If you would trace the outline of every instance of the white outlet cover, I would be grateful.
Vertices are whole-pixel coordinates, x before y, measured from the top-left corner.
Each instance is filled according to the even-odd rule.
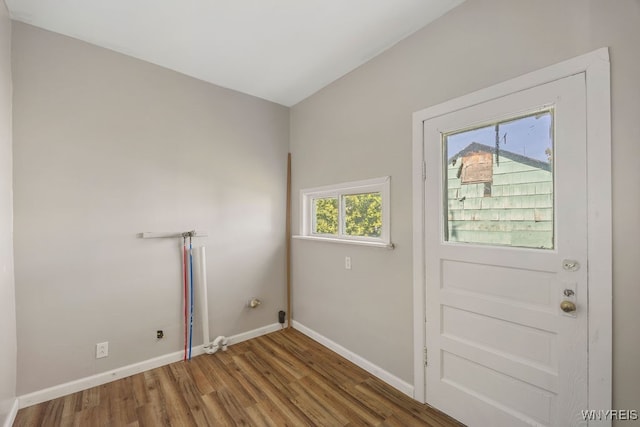
[[[108,356],[108,342],[103,342],[101,343],[97,343],[96,346],[96,358],[103,358]]]

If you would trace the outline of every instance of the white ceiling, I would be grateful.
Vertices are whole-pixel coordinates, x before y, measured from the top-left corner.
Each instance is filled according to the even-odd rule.
[[[459,4],[465,0],[55,0],[5,0],[13,19],[82,40],[160,65],[199,79],[288,106],[295,104],[367,61]]]

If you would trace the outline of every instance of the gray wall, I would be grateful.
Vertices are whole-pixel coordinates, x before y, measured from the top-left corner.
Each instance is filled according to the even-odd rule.
[[[0,425],[3,425],[15,400],[16,392],[16,332],[15,299],[13,261],[13,228],[12,157],[12,117],[11,48],[11,22],[4,2],[0,0]]]
[[[408,382],[412,382],[412,192],[411,175],[412,113],[444,101],[605,46],[610,46],[612,78],[612,105],[614,245],[614,409],[638,409],[640,390],[640,341],[638,335],[640,292],[635,268],[640,257],[639,185],[640,131],[640,48],[640,3],[636,0],[574,0],[558,1],[468,0],[462,5],[356,70],[293,107],[291,115],[291,149],[293,161],[294,231],[299,227],[298,191],[303,188],[387,175],[392,175],[391,195],[392,239],[397,245],[394,251],[297,240],[293,246],[294,319]],[[344,255],[352,257],[352,271],[344,270]]]
[[[182,329],[181,241],[177,239],[137,239],[137,232],[203,230],[210,236],[195,241],[207,247],[211,337],[237,334],[277,322],[277,311],[285,307],[284,230],[289,114],[288,108],[225,89],[120,54],[16,22],[13,27],[15,237],[18,349],[18,394],[27,393],[180,350],[183,342]],[[95,343],[109,341],[109,357],[95,360]],[[246,302],[254,295],[264,299],[259,309],[247,309]],[[201,344],[200,317],[196,317],[194,344]],[[156,329],[164,329],[167,338],[156,342]]]

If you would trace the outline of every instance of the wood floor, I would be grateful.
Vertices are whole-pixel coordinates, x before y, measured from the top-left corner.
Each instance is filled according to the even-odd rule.
[[[230,346],[226,352],[194,357],[191,361],[175,363],[47,402],[22,409],[18,412],[14,426],[266,426],[462,426],[457,421],[426,405],[420,404],[294,329],[288,329]]]

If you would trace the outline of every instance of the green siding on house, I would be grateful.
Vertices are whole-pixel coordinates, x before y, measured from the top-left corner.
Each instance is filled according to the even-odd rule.
[[[494,159],[493,168],[493,181],[490,185],[490,195],[485,195],[485,183],[463,184],[457,176],[461,163],[448,162],[447,187],[448,205],[447,223],[448,241],[539,248],[553,248],[553,178],[548,164],[541,168],[539,161],[523,162],[510,159],[507,153],[501,152],[499,164]],[[513,157],[523,159],[522,155]]]

